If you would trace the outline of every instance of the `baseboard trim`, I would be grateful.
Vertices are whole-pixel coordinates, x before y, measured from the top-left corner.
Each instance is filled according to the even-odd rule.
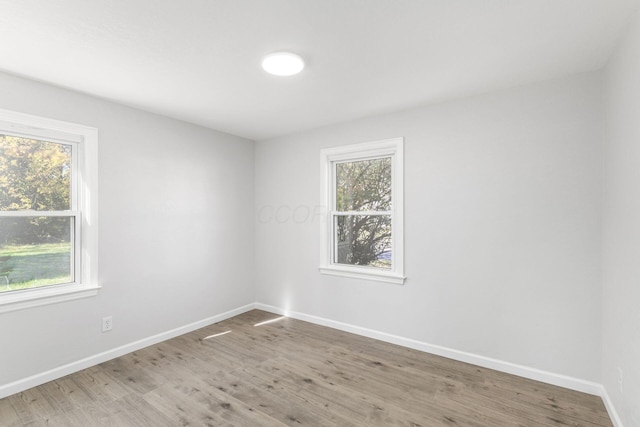
[[[624,427],[620,417],[605,387],[601,385],[601,392],[600,396],[602,397],[605,407],[613,423],[614,427]]]
[[[0,398],[6,397],[84,369],[161,342],[244,313],[255,308],[255,304],[252,303],[196,322],[161,333],[91,356],[82,359],[11,383],[0,385]]]
[[[260,303],[256,303],[255,308],[276,314],[283,315],[316,324],[399,345],[421,351],[495,370],[554,385],[602,397],[603,388],[601,384],[564,375],[541,370],[496,359],[415,340],[366,328],[303,313],[285,310],[281,308]]]

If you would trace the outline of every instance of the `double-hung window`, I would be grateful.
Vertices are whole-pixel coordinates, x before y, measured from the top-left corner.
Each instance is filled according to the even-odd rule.
[[[0,110],[0,312],[8,311],[93,295],[97,292],[97,129],[4,110]]]
[[[404,280],[403,257],[403,138],[394,139],[323,149],[321,153],[322,183],[322,204],[327,207],[328,215],[322,226],[321,273],[402,284]]]

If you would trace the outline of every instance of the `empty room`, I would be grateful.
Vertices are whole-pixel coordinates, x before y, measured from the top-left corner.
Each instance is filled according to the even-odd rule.
[[[40,426],[587,426],[640,427],[640,0],[0,0],[0,427]]]

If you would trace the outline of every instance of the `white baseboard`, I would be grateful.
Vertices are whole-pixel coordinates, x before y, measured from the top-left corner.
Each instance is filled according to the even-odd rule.
[[[499,371],[542,382],[594,395],[602,396],[603,388],[601,384],[564,375],[541,370],[496,359],[470,353],[394,335],[336,321],[302,313],[289,311],[276,307],[256,302],[255,308],[324,326],[391,343],[456,360]]]
[[[620,417],[605,387],[601,385],[601,392],[600,396],[602,397],[605,407],[613,423],[614,427],[624,427]]]
[[[174,329],[121,346],[41,373],[8,384],[0,385],[0,398],[3,398],[81,370],[107,361],[149,346],[184,334],[238,315],[251,310],[255,308],[255,304],[249,304],[175,329]]]

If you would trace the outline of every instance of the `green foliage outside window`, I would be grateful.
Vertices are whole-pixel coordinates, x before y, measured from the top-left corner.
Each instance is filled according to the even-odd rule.
[[[70,210],[71,147],[67,145],[0,134],[0,211],[15,211],[24,210],[45,211]],[[0,245],[15,244],[58,243],[69,239],[69,231],[60,221],[50,217],[29,217],[29,226],[25,228],[23,218],[10,220],[6,217],[0,230]]]

